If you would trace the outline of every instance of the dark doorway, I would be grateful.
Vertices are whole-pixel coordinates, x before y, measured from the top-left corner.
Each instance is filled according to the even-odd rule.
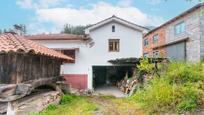
[[[126,75],[127,72],[129,78],[130,76],[131,78],[133,71],[133,67],[131,66],[94,66],[92,67],[93,71],[93,82],[94,88],[106,85],[115,86],[116,86],[117,82],[123,80]]]
[[[104,84],[106,84],[106,78],[107,80],[106,75],[106,67],[102,67],[104,66],[100,67],[93,67],[93,69],[94,73],[93,71],[94,77],[94,87],[101,86]]]

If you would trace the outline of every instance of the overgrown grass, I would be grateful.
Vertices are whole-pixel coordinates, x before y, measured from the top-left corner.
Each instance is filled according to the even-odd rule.
[[[116,108],[119,113],[118,115],[146,115],[147,113],[142,109],[141,108],[138,104],[130,99],[124,98],[115,98],[117,99],[112,99],[112,101],[115,105],[115,109],[114,107],[115,110]]]
[[[181,63],[175,62],[170,64],[169,63],[167,70],[162,74],[160,78],[156,77],[148,83],[142,88],[137,91],[131,98],[135,101],[140,103],[140,105],[150,112],[179,112],[190,111],[194,111],[198,109],[200,105],[204,104],[203,102],[204,94],[204,68],[203,63],[192,64],[186,63]]]
[[[31,113],[31,115],[89,115],[93,113],[97,108],[97,105],[93,103],[88,101],[85,97],[72,95],[64,95],[61,100],[60,104],[58,105],[52,105],[52,104],[50,105],[44,110],[40,113],[34,114],[36,113]]]
[[[132,99],[124,98],[117,98],[113,96],[101,95],[100,96],[96,96],[88,97],[90,101],[97,103],[99,106],[98,110],[96,114],[103,115],[146,115],[146,112],[141,109],[141,108],[136,102],[131,100]]]

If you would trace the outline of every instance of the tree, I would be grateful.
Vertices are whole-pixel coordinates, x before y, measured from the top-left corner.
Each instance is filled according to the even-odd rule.
[[[64,29],[62,32],[63,33],[72,33],[71,29],[71,25],[69,24],[65,24]]]
[[[8,31],[5,29],[3,29],[3,33],[6,33]]]
[[[13,25],[14,29],[11,31],[13,31],[21,35],[27,34],[26,33],[26,26],[23,24],[17,24]]]
[[[1,34],[9,32],[13,32],[17,33],[21,35],[25,35],[26,33],[26,26],[23,24],[17,24],[13,25],[13,28],[4,29],[6,28],[3,29],[0,29],[0,34]]]
[[[78,26],[73,26],[69,24],[65,24],[64,28],[63,29],[62,33],[75,34],[80,35],[84,35],[85,34],[85,30],[84,32],[85,28],[89,25],[85,26],[80,25]]]

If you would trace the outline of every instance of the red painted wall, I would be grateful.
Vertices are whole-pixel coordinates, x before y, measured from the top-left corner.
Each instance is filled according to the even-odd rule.
[[[66,80],[66,83],[72,87],[72,88],[79,89],[87,89],[87,87],[88,75],[86,74],[66,74],[64,75],[63,75]]]

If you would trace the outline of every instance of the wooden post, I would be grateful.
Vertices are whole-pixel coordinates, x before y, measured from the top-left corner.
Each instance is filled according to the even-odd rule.
[[[7,111],[7,115],[17,115],[17,101],[10,101],[12,102],[8,102]]]

